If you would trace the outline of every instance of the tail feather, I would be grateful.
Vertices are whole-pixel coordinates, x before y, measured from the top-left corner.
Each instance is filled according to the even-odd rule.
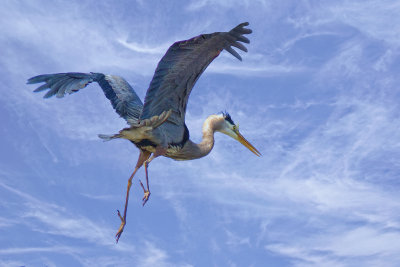
[[[104,140],[105,141],[109,141],[113,139],[121,138],[121,134],[108,135],[104,134],[98,134],[98,137]]]

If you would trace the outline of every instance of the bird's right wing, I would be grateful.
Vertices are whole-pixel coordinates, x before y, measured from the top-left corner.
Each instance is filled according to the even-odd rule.
[[[67,92],[70,94],[76,92],[85,87],[92,82],[97,82],[101,87],[105,95],[110,101],[115,111],[131,125],[137,124],[143,108],[143,103],[126,80],[121,77],[112,75],[107,75],[100,73],[76,73],[73,72],[69,73],[45,74],[30,78],[27,83],[32,84],[44,82],[45,83],[33,91],[38,92],[48,89],[50,90],[44,95],[44,98],[48,98],[55,95],[60,98],[64,96]]]
[[[188,40],[177,42],[172,45],[161,60],[158,65],[145,98],[143,112],[140,119],[148,119],[154,116],[159,115],[163,112],[171,110],[172,112],[167,121],[181,128],[183,134],[183,130],[186,108],[188,98],[194,85],[200,76],[207,67],[220,53],[224,49],[240,60],[242,60],[240,56],[232,47],[236,47],[243,51],[247,52],[246,47],[239,42],[249,43],[249,40],[242,35],[249,34],[253,31],[244,27],[250,25],[246,22],[240,24],[228,32],[217,32],[210,34],[203,34]]]

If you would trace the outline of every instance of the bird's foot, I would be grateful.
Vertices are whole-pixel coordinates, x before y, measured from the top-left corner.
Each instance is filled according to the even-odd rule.
[[[119,218],[121,219],[121,224],[115,237],[116,237],[116,243],[118,243],[120,237],[123,231],[126,224],[126,223],[124,219],[121,215],[119,210],[117,210]]]
[[[144,192],[144,197],[142,198],[143,202],[143,206],[146,204],[149,198],[151,193],[150,192],[150,191],[145,189],[141,181],[139,180],[141,186]]]
[[[145,191],[144,194],[144,196],[142,200],[143,200],[143,207],[145,205],[148,200],[150,196],[150,192],[149,191]]]

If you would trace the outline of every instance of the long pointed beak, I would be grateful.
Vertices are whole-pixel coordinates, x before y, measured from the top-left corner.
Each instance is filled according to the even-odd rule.
[[[248,141],[238,132],[240,131],[235,131],[236,135],[237,133],[237,138],[234,138],[237,140],[243,145],[256,155],[259,156],[261,156],[261,153]]]

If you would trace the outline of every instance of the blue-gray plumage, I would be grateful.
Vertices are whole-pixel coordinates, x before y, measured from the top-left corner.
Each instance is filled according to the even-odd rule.
[[[27,83],[30,84],[45,82],[46,83],[34,90],[34,92],[39,92],[48,89],[50,90],[44,95],[44,98],[48,98],[54,95],[61,99],[66,93],[70,94],[76,92],[85,87],[92,82],[97,82],[101,87],[105,95],[110,101],[116,112],[130,124],[136,124],[142,112],[143,106],[142,102],[133,89],[126,80],[121,77],[113,75],[105,75],[101,73],[60,73],[56,74],[48,74],[36,76],[29,79]]]
[[[122,77],[97,73],[64,73],[40,75],[29,79],[27,84],[45,83],[33,91],[37,92],[48,90],[44,97],[47,98],[55,95],[60,98],[67,94],[75,93],[92,82],[98,83],[118,114],[128,122],[130,126],[112,135],[99,135],[101,139],[108,140],[119,138],[128,139],[140,149],[140,154],[135,169],[129,179],[123,216],[117,211],[122,223],[116,235],[116,240],[118,241],[125,227],[129,193],[133,177],[139,168],[144,164],[146,175],[146,190],[141,182],[140,183],[144,191],[143,206],[147,201],[150,195],[148,179],[148,166],[151,161],[158,156],[165,156],[177,160],[189,160],[206,156],[212,149],[214,145],[214,132],[219,131],[237,140],[258,156],[262,154],[239,133],[238,125],[235,125],[229,114],[225,113],[209,116],[203,124],[203,140],[197,144],[191,141],[189,137],[189,132],[185,124],[185,115],[188,99],[192,89],[198,79],[207,67],[224,49],[240,60],[241,56],[231,47],[233,46],[247,53],[246,47],[239,42],[249,43],[248,39],[242,35],[251,33],[251,29],[243,28],[249,24],[247,22],[238,25],[229,32],[218,32],[210,34],[203,34],[191,39],[174,43],[168,50],[159,63],[146,94],[144,105],[130,85]]]

